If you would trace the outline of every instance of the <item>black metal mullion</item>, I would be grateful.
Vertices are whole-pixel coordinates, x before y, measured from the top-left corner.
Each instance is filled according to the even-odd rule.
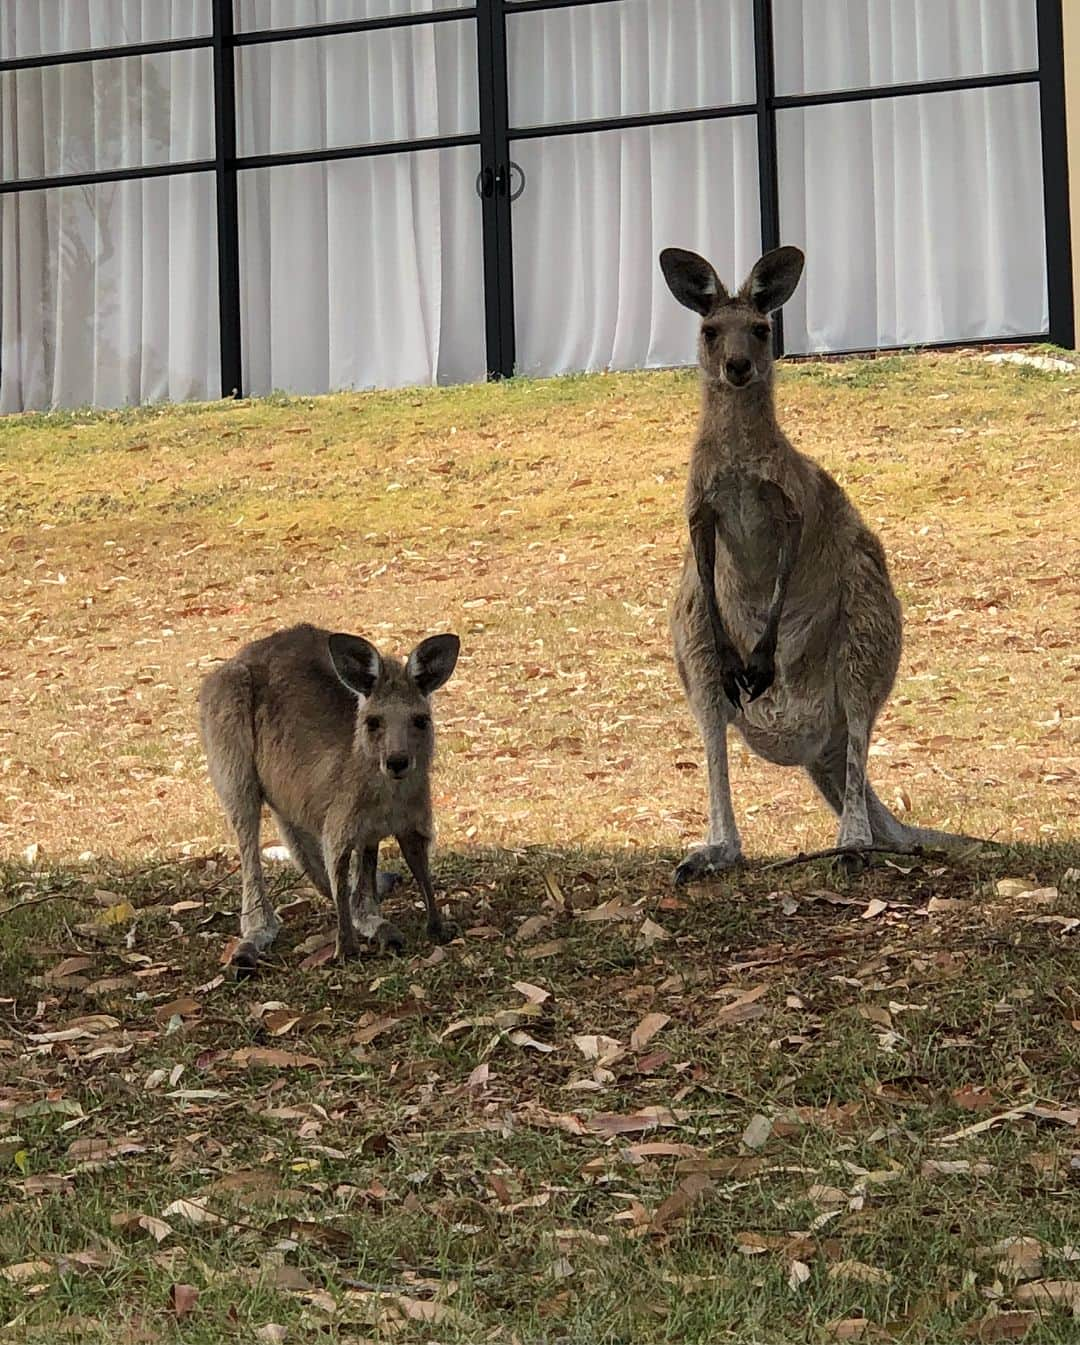
[[[775,85],[775,59],[772,0],[754,0],[754,31],[756,90],[756,117],[759,182],[759,201],[762,251],[767,252],[781,245],[781,235]],[[779,311],[772,316],[774,355],[782,357],[784,350],[783,313]]]
[[[0,195],[123,181],[175,176],[215,170],[214,160],[195,160],[77,173],[59,174],[41,178],[20,178],[0,182]]]
[[[477,16],[477,5],[467,5],[449,9],[433,11],[428,10],[397,14],[390,14],[372,18],[284,28],[249,30],[236,33],[234,39],[235,46],[246,46],[408,27],[471,19]]]
[[[216,199],[217,209],[221,397],[242,396],[242,345],[240,303],[239,242],[236,137],[235,60],[232,0],[213,0],[213,37]]]
[[[1069,172],[1066,115],[1062,0],[1037,0],[1037,17],[1043,182],[1050,339],[1057,345],[1071,349],[1076,343],[1069,189]]]
[[[0,72],[45,68],[70,64],[80,64],[115,59],[205,49],[213,45],[213,36],[207,35],[198,37],[171,39],[134,44],[125,44],[107,47],[49,53],[24,57],[6,58],[0,61]]]
[[[481,143],[478,134],[461,134],[429,137],[410,140],[382,142],[296,151],[285,151],[235,157],[234,163],[237,171],[354,159],[420,151],[473,146]]]
[[[479,0],[477,26],[481,161],[480,183],[482,204],[484,294],[488,373],[491,378],[512,377],[516,360],[509,143],[506,26],[505,0]]]
[[[773,96],[770,101],[772,107],[777,110],[795,109],[853,102],[867,102],[883,99],[965,91],[1023,84],[1038,81],[1039,70],[1023,70],[998,74],[989,74],[824,91],[812,93]]]
[[[751,115],[757,113],[757,103],[749,104],[737,104],[653,113],[629,114],[571,122],[542,124],[510,128],[508,135],[511,141],[665,125],[712,120]]]

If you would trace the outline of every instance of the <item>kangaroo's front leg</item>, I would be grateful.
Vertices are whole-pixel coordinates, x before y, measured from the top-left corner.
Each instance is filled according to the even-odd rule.
[[[376,844],[364,846],[360,852],[358,880],[351,896],[351,910],[352,926],[359,937],[377,943],[380,954],[386,952],[389,947],[400,948],[404,942],[402,935],[395,926],[383,918],[380,912],[377,868],[378,848]]]
[[[711,506],[700,500],[689,517],[689,527],[697,572],[713,637],[718,674],[725,694],[736,711],[741,709],[740,692],[744,671],[741,659],[724,625],[716,596],[715,577],[717,516]]]
[[[427,912],[427,934],[433,942],[445,942],[452,936],[453,930],[443,918],[437,909],[429,862],[430,838],[415,829],[396,835],[400,849],[424,896]]]
[[[331,886],[336,909],[337,921],[336,958],[342,962],[357,957],[357,945],[351,917],[350,870],[353,849],[348,845],[335,852],[330,845],[324,845],[325,863]]]
[[[748,659],[739,683],[751,702],[768,690],[775,678],[775,658],[779,626],[790,581],[798,555],[802,532],[802,520],[793,502],[774,481],[762,481],[760,491],[768,514],[774,519],[780,538],[777,571],[764,631]]]

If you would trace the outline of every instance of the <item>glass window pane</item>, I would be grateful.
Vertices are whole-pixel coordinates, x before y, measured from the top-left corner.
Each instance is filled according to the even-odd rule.
[[[1028,70],[1038,66],[1035,0],[827,0],[773,0],[777,93],[793,94]]]
[[[475,0],[234,0],[234,21],[237,32],[308,26],[326,23],[347,22],[394,15],[403,15],[469,7],[475,4]]]
[[[217,398],[220,386],[215,188],[213,175],[207,173],[0,195],[0,412],[91,405],[109,407],[165,400]]]
[[[84,50],[95,48],[206,35],[211,31],[211,0],[185,0],[181,3],[168,3],[161,0],[4,0],[0,7],[0,60]]]
[[[674,301],[660,273],[657,254],[667,245],[702,251],[726,280],[743,279],[759,255],[760,225],[755,121],[751,116],[625,130],[524,140],[512,145],[512,155],[525,173],[525,190],[514,206],[515,301],[518,369],[530,375],[548,375],[573,371],[680,365],[695,361],[697,319]]]
[[[475,19],[437,24],[263,44],[238,49],[238,144],[241,155],[296,151],[478,132],[478,110]]]
[[[376,156],[361,159],[243,171],[240,175],[241,261],[244,385],[254,395],[277,389],[310,393],[378,386],[445,383],[483,379],[486,371],[480,202],[475,191],[480,153],[470,147]]]
[[[755,96],[752,6],[748,0],[617,0],[613,2],[508,15],[510,123],[517,127],[752,102]]]
[[[1048,319],[1038,88],[1032,84],[780,111],[778,119],[782,241],[807,249],[806,277],[784,310],[785,345],[791,351],[855,349],[1046,332]]]
[[[209,49],[0,72],[0,174],[7,180],[214,158],[212,64]]]

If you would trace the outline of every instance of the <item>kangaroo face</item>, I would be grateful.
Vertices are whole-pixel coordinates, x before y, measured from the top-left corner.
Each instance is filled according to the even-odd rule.
[[[426,775],[434,752],[434,733],[429,701],[431,694],[448,680],[455,666],[459,650],[458,636],[446,634],[425,639],[412,651],[404,665],[395,659],[382,657],[372,644],[358,636],[334,634],[329,639],[329,652],[334,671],[347,688],[359,698],[353,750],[371,769],[394,781],[402,781],[415,774]]]
[[[773,366],[772,329],[769,317],[738,301],[729,301],[714,309],[702,322],[699,343],[699,362],[706,375],[735,389],[740,389],[767,377]]]
[[[804,263],[803,252],[793,247],[781,247],[766,254],[758,261],[736,296],[730,294],[709,262],[695,253],[671,247],[660,253],[660,264],[667,284],[678,301],[701,316],[698,360],[707,378],[716,383],[738,390],[769,378],[773,366],[771,313],[787,301],[799,281]]]
[[[401,780],[414,771],[425,772],[429,765],[434,751],[434,733],[428,700],[399,667],[388,676],[384,675],[359,709],[356,748],[370,760],[373,767],[392,780]]]

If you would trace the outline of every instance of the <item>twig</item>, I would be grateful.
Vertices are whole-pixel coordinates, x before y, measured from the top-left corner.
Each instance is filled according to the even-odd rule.
[[[801,852],[793,857],[771,862],[763,866],[763,871],[775,870],[821,859],[843,856],[856,856],[861,857],[868,854],[875,853],[912,858],[923,858],[925,854],[923,847],[917,846],[909,850],[900,850],[889,846],[871,845],[863,847],[834,847],[806,853]]]
[[[429,1286],[382,1284],[365,1280],[342,1277],[337,1280],[345,1288],[367,1292],[400,1296],[412,1298],[430,1297],[434,1295],[434,1289]]]
[[[0,918],[10,914],[20,909],[57,900],[76,900],[69,892],[56,892],[40,896],[26,899],[0,909]]]

